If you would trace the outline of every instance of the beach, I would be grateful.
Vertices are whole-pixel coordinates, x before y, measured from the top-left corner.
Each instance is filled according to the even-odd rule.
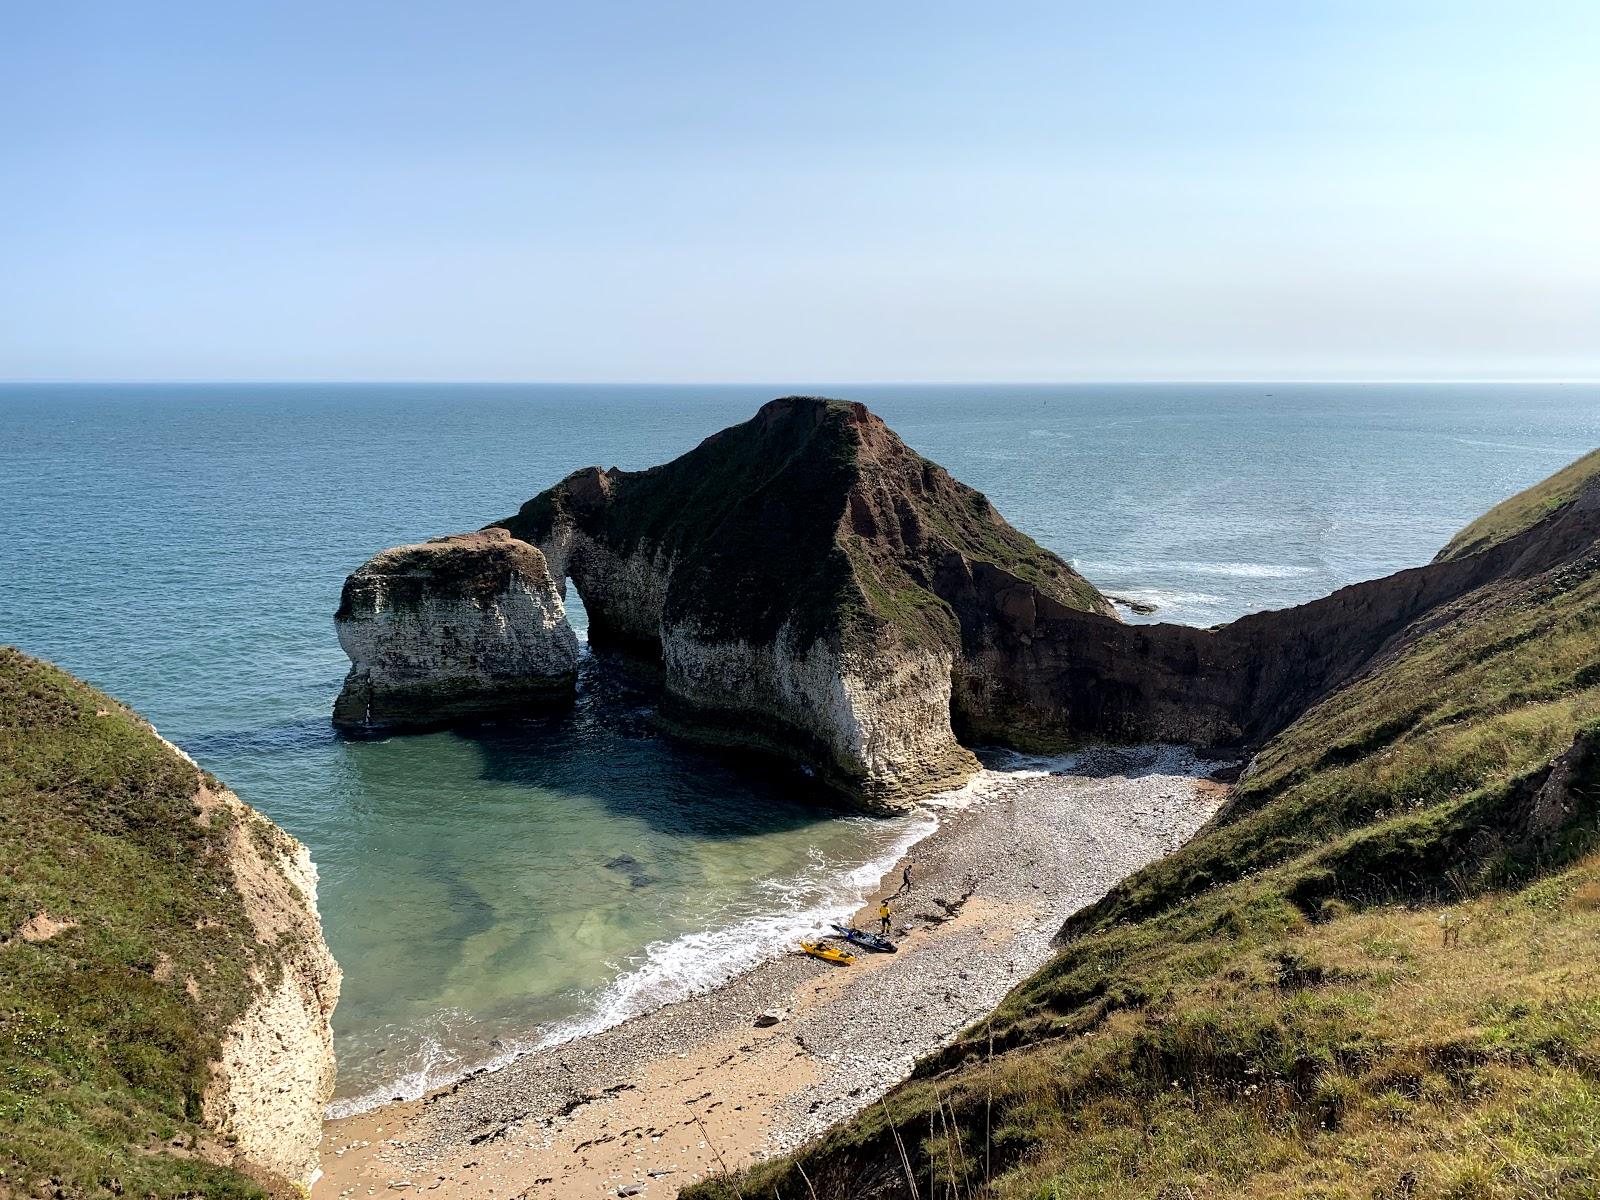
[[[673,1196],[689,1182],[790,1148],[875,1100],[907,1075],[915,1061],[979,1019],[1047,957],[1063,920],[1131,872],[1183,844],[1211,815],[1227,794],[1216,765],[1175,747],[1089,750],[1039,770],[992,777],[964,807],[945,807],[938,828],[889,871],[854,923],[875,929],[878,898],[890,895],[898,954],[859,953],[852,967],[836,967],[795,952],[760,965],[713,990],[658,1009],[593,1035],[531,1051],[498,1070],[478,1072],[418,1100],[394,1103],[326,1124],[317,1199],[412,1192],[457,1197]],[[906,862],[913,871],[910,891],[900,888]]]

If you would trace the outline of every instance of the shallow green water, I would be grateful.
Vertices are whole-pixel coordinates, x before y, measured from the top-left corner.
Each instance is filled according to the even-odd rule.
[[[359,894],[329,894],[326,907],[339,915],[338,953],[360,967],[340,1011],[343,1096],[413,1095],[422,1086],[538,1041],[603,1026],[716,983],[771,954],[839,909],[853,907],[909,841],[933,826],[927,817],[885,821],[824,815],[763,774],[662,742],[646,726],[644,699],[601,664],[586,665],[579,709],[569,718],[342,746],[351,793],[383,798],[381,804],[351,813],[349,834],[375,869],[357,871]]]

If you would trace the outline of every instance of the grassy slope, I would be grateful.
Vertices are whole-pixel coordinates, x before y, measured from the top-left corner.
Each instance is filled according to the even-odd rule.
[[[8,939],[0,948],[0,1195],[32,1196],[35,1181],[54,1178],[60,1196],[106,1195],[239,1197],[264,1195],[261,1187],[231,1170],[165,1152],[175,1138],[190,1146],[208,1136],[198,1121],[201,1097],[218,1044],[216,1033],[236,1018],[251,990],[246,979],[258,952],[222,850],[227,831],[222,811],[205,828],[196,821],[193,803],[201,775],[118,703],[55,668],[0,646],[0,935]],[[47,941],[29,945],[15,933],[41,911],[79,923]],[[198,1001],[185,993],[185,979],[196,980]]]
[[[1585,761],[1577,784],[1587,809],[1561,848],[1537,862],[1487,832],[1515,827],[1524,773],[1535,772],[1600,718],[1600,561],[1593,557],[1536,580],[1493,588],[1271,740],[1229,814],[1178,854],[1141,873],[1070,925],[1073,941],[992,1015],[877,1108],[834,1130],[798,1156],[819,1197],[910,1195],[884,1114],[892,1114],[923,1196],[1202,1198],[1206,1196],[1521,1197],[1600,1196],[1600,855],[1593,854],[1600,762]],[[808,1196],[795,1159],[784,1159],[738,1180],[691,1188],[690,1196]],[[1445,924],[1461,928],[1459,946],[1442,945]]]
[[[1436,561],[1461,558],[1507,540],[1572,501],[1585,486],[1600,475],[1600,448],[1580,458],[1552,476],[1497,505],[1455,535],[1438,555]]]

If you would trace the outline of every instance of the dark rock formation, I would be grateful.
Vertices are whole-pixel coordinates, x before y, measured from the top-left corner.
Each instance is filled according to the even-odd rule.
[[[459,539],[388,552],[350,578],[341,610],[341,636],[355,663],[335,720],[437,720],[484,703],[569,689],[573,648],[556,593],[570,576],[582,593],[594,646],[622,651],[662,668],[664,725],[703,742],[775,752],[797,760],[834,788],[871,808],[892,809],[965,780],[977,766],[966,746],[985,742],[1051,752],[1089,741],[1167,740],[1232,751],[1250,750],[1365,669],[1399,639],[1419,637],[1448,605],[1498,580],[1532,577],[1591,545],[1600,529],[1600,455],[1591,455],[1470,526],[1435,563],[1342,589],[1318,601],[1209,628],[1121,624],[1110,602],[1065,563],[1007,524],[986,499],[913,451],[860,404],[796,396],[767,403],[752,420],[717,433],[677,460],[646,471],[579,470],[470,544]]]
[[[503,526],[541,548],[556,576],[574,579],[589,615],[591,641],[659,661],[665,672],[664,719],[682,733],[712,742],[773,750],[799,759],[840,790],[876,808],[892,808],[965,779],[977,765],[950,730],[951,678],[965,645],[989,637],[992,623],[1025,619],[1021,609],[1095,613],[1115,625],[1111,605],[1065,563],[1007,524],[983,496],[914,452],[860,404],[789,397],[769,403],[749,422],[725,430],[669,464],[642,472],[582,470],[532,500]],[[957,613],[975,575],[986,581],[994,606]]]
[[[1259,744],[1329,692],[1352,678],[1397,638],[1425,633],[1428,615],[1495,580],[1532,577],[1589,549],[1600,535],[1600,479],[1593,479],[1543,519],[1473,554],[1445,560],[1340,589],[1327,597],[1292,608],[1254,614],[1211,630],[1166,624],[1128,625],[1068,609],[981,568],[972,571],[960,595],[944,590],[962,621],[964,651],[952,695],[957,731],[963,738],[1048,749],[1087,739],[1168,740],[1215,748],[1249,748]]]
[[[544,706],[569,700],[575,686],[578,645],[542,555],[533,547],[497,529],[386,550],[364,564],[345,583],[336,620],[340,641],[353,664],[334,709],[334,724],[349,728],[435,725],[465,717]]]
[[[1138,615],[1152,615],[1157,612],[1159,606],[1153,603],[1116,595],[1107,595],[1106,599],[1116,606],[1123,607]]]

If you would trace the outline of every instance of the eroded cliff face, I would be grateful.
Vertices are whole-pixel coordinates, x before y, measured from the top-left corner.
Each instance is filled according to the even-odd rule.
[[[1600,536],[1600,481],[1594,481],[1536,523],[1481,550],[1350,586],[1302,606],[1254,614],[1212,630],[1162,624],[1128,626],[1062,607],[1012,575],[980,564],[947,589],[961,623],[965,652],[957,669],[954,699],[957,727],[966,739],[1054,749],[1087,739],[1164,740],[1232,750],[1253,748],[1400,644],[1426,635],[1437,621],[1448,619],[1451,604],[1499,581],[1532,578],[1589,551]]]
[[[949,725],[951,655],[898,644],[891,633],[880,646],[844,650],[821,637],[804,644],[785,627],[772,642],[712,640],[680,624],[665,630],[660,646],[668,684],[662,711],[663,724],[679,734],[705,743],[764,750],[795,760],[824,783],[870,809],[895,812],[928,794],[960,785],[977,770],[977,759],[957,742]]]
[[[317,872],[306,847],[226,791],[214,792],[203,786],[195,802],[207,818],[221,808],[228,814],[227,855],[237,891],[242,898],[263,962],[249,974],[254,994],[244,1011],[226,1030],[201,1104],[205,1123],[229,1138],[247,1161],[308,1186],[318,1169],[323,1112],[334,1090],[335,1062],[330,1021],[339,996],[342,975],[324,940],[316,904]]]
[[[336,620],[339,639],[353,665],[334,707],[334,724],[349,728],[437,725],[476,715],[545,707],[570,700],[576,678],[578,644],[542,552],[499,528],[383,551],[346,579]]]
[[[724,745],[761,749],[796,759],[841,793],[870,808],[892,810],[970,778],[978,762],[957,740],[950,721],[952,674],[964,649],[954,613],[940,592],[949,564],[1002,563],[1053,603],[1115,617],[1108,602],[1061,560],[1009,526],[986,499],[915,453],[860,404],[789,397],[764,406],[754,419],[715,435],[678,460],[641,473],[585,469],[532,500],[502,525],[540,548],[557,576],[570,576],[582,594],[595,647],[611,646],[660,664],[664,673],[663,721],[681,734]]]

